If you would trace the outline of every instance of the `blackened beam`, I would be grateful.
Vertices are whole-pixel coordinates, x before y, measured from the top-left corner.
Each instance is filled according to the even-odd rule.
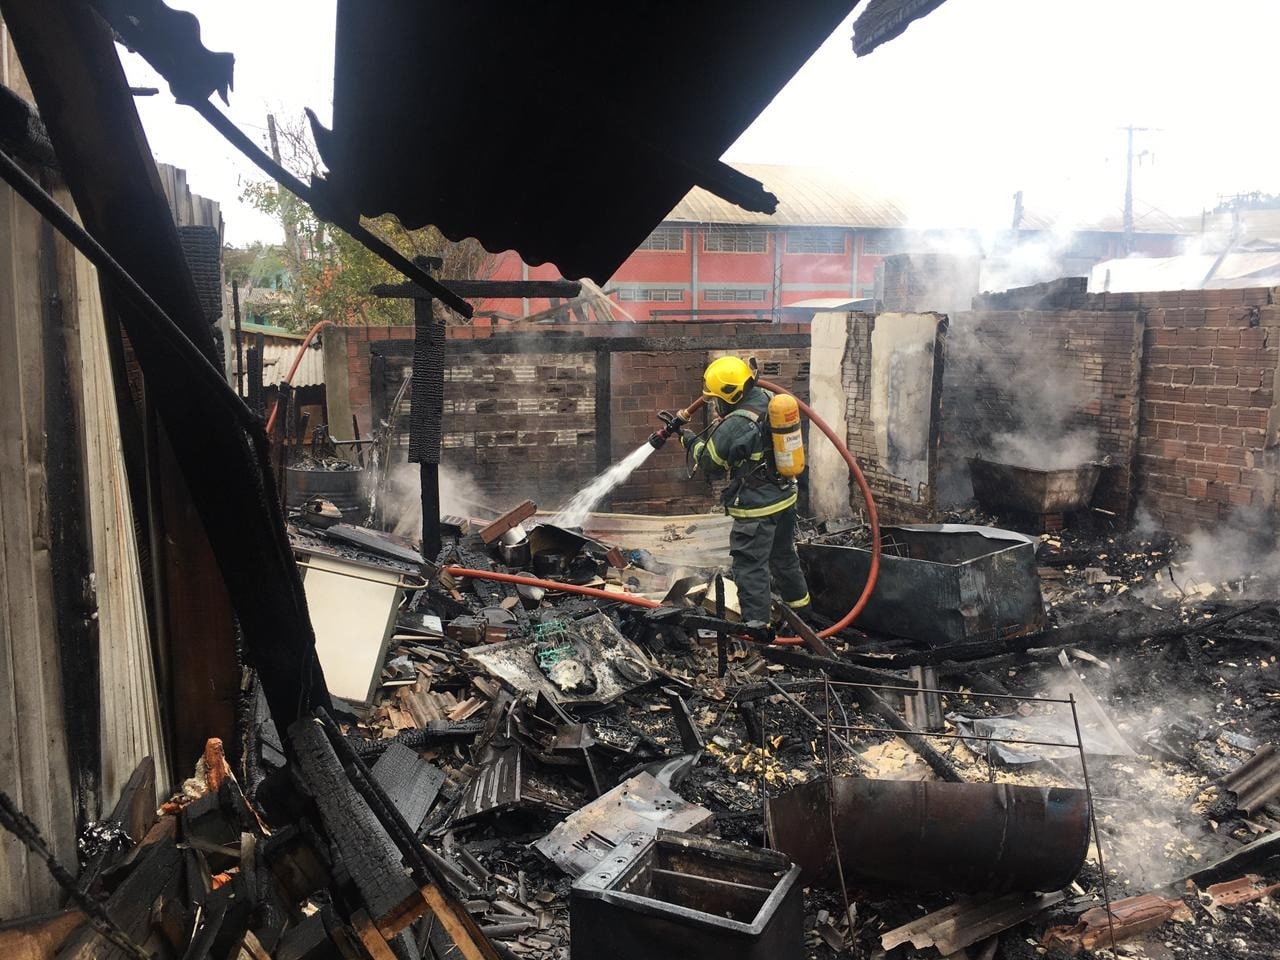
[[[492,280],[446,279],[436,282],[457,297],[495,299],[543,298],[559,297],[572,298],[581,294],[581,282],[565,280]],[[393,299],[421,299],[437,295],[414,283],[376,284],[369,291],[374,296]]]
[[[154,43],[155,37],[147,33],[155,24],[142,25],[113,3],[99,3],[99,9],[130,48],[137,51],[168,81],[177,102],[191,107],[230,143],[271,178],[308,204],[320,219],[335,224],[385,262],[424,288],[450,308],[467,319],[472,316],[472,306],[440,286],[426,271],[419,268],[393,247],[364,227],[357,213],[347,210],[327,196],[323,188],[306,184],[278,163],[241,130],[207,98],[204,90],[193,88],[181,71],[184,64],[162,56],[167,45]]]

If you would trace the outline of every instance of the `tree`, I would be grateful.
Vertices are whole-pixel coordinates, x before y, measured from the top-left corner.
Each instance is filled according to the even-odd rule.
[[[272,181],[250,183],[241,197],[280,222],[287,242],[277,249],[290,281],[272,322],[303,329],[324,318],[340,324],[399,325],[413,322],[412,301],[377,298],[368,293],[374,284],[403,282],[403,276],[340,229],[319,220],[308,205]],[[456,243],[448,240],[433,227],[409,231],[392,215],[362,219],[365,226],[407,257],[434,256],[444,260],[439,276],[450,278],[487,278],[497,261],[473,238]],[[321,169],[321,161],[304,120],[279,123],[280,163],[304,181]]]

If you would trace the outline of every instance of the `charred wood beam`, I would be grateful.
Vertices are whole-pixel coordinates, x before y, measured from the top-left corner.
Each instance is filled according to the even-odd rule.
[[[46,221],[41,228],[40,283],[41,287],[47,451],[46,456],[50,563],[62,691],[77,829],[82,830],[100,815],[99,779],[101,767],[99,638],[96,593],[92,585],[93,557],[81,443],[83,424],[81,365],[76,325],[67,331],[64,307],[67,300],[59,289],[57,242],[52,228]]]
[[[577,297],[581,292],[581,282],[565,280],[503,280],[439,279],[438,283],[456,296],[466,298],[503,299]],[[370,287],[370,293],[378,297],[396,299],[428,299],[436,294],[414,283],[378,284]]]
[[[202,312],[108,28],[82,0],[50,6],[30,0],[2,0],[0,6],[24,64],[78,210],[89,230],[82,228],[8,158],[0,155],[4,178],[103,272],[108,290],[126,307],[119,312],[173,450],[238,615],[249,661],[259,672],[273,715],[282,726],[328,702],[302,588],[280,513],[261,424],[250,414],[210,359],[213,338]],[[220,636],[224,652],[231,638]]]

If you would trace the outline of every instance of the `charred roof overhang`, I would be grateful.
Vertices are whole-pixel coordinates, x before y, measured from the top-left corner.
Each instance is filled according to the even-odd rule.
[[[853,49],[856,56],[864,56],[883,44],[902,34],[913,21],[923,18],[940,6],[945,0],[870,0],[854,24]]]
[[[336,194],[367,217],[392,212],[409,228],[433,224],[452,240],[474,235],[490,251],[514,249],[529,263],[554,262],[565,277],[590,277],[602,284],[695,184],[761,213],[771,212],[777,201],[758,184],[717,160],[854,7],[856,0],[799,0],[793,3],[747,4],[726,0],[621,7],[600,3],[512,4],[490,0],[456,3],[386,0],[375,8],[354,0],[338,0],[333,132],[315,131]]]

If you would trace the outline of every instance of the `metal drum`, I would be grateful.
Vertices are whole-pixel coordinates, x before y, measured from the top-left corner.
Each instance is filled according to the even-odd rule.
[[[767,822],[772,847],[786,854],[802,868],[804,882],[833,882],[836,878],[829,791],[835,793],[834,827],[845,883],[918,891],[991,892],[1058,890],[1071,882],[1083,865],[1089,842],[1089,820],[1086,794],[1083,790],[1002,784],[896,781],[843,777],[833,783],[814,781],[767,802]]]
[[[320,470],[295,467],[286,467],[286,484],[287,502],[292,507],[297,507],[312,497],[319,496],[333,503],[343,513],[343,522],[359,524],[363,522],[368,508],[368,499],[365,487],[366,472],[362,467],[345,470]]]

